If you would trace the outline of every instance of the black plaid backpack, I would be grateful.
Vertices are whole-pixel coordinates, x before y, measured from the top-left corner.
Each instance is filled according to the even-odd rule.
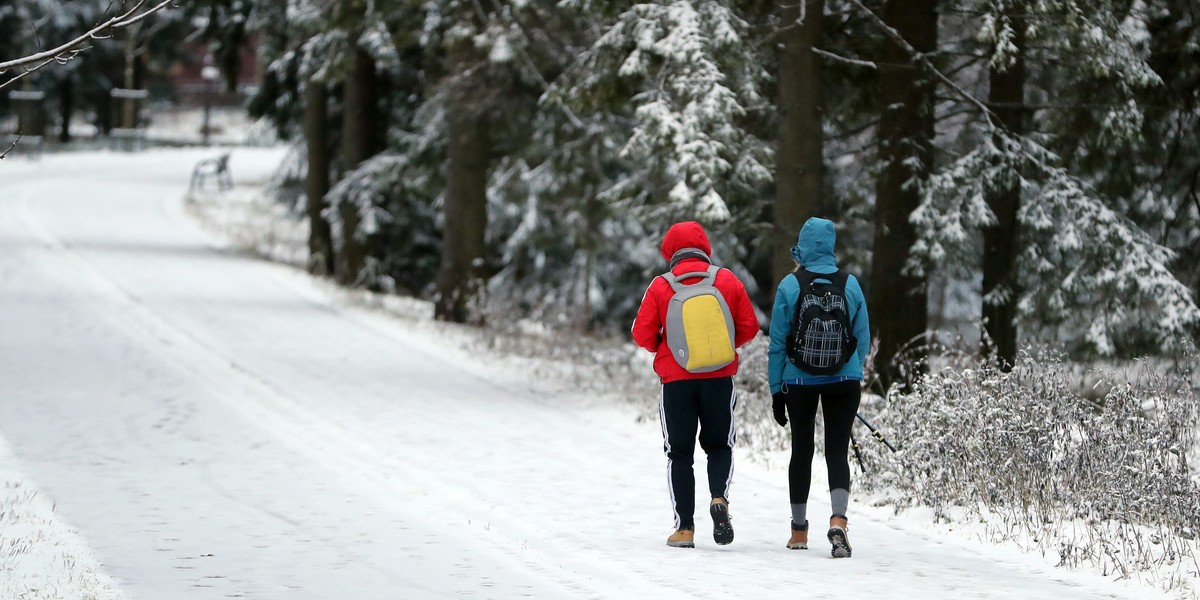
[[[857,340],[853,334],[845,292],[848,274],[840,270],[827,274],[817,274],[802,269],[792,274],[799,281],[800,291],[792,319],[792,326],[788,336],[786,349],[790,361],[806,372],[817,375],[831,375],[839,371],[854,353],[857,347]]]

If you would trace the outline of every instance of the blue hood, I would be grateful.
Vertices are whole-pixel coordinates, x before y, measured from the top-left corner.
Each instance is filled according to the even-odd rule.
[[[796,246],[791,249],[791,256],[806,270],[817,273],[831,273],[837,270],[837,263],[835,252],[836,235],[834,225],[830,220],[814,217],[808,220],[801,229]]]

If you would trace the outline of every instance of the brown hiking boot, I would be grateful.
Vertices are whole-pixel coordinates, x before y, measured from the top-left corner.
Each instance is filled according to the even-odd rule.
[[[672,547],[687,548],[694,548],[694,529],[679,529],[669,536],[667,541],[667,545]]]
[[[792,549],[808,549],[808,520],[801,526],[796,525],[794,521],[791,524],[791,536],[787,544],[787,548]]]
[[[709,511],[714,525],[713,534],[715,543],[719,545],[726,545],[731,543],[734,538],[734,531],[732,527],[728,504],[724,498],[713,498],[711,502]]]
[[[827,535],[832,547],[831,552],[833,558],[846,558],[851,557],[852,550],[848,542],[847,534],[848,528],[848,522],[845,516],[839,515],[833,515],[830,520],[830,528]]]

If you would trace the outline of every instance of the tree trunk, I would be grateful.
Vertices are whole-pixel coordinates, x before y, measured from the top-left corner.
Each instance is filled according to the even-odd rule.
[[[1007,187],[988,189],[987,202],[997,220],[997,225],[983,229],[984,245],[982,290],[984,297],[982,312],[986,332],[985,351],[1001,361],[1003,368],[1008,368],[1015,363],[1017,344],[1016,306],[1020,290],[1016,273],[1019,229],[1017,218],[1021,197],[1019,181],[1014,173],[1013,181]],[[1000,123],[1012,135],[1024,135],[1027,131],[1023,109],[1026,72],[1024,57],[1025,23],[1019,16],[1011,15],[1014,31],[1012,42],[1017,48],[1014,62],[1004,70],[992,66],[989,71],[990,83],[989,102]]]
[[[780,125],[776,174],[775,226],[773,264],[774,281],[778,281],[796,267],[789,251],[804,221],[817,214],[823,192],[823,98],[820,61],[813,49],[820,38],[823,22],[824,0],[781,0],[782,32],[780,36],[781,50],[778,76]]]
[[[71,141],[70,124],[73,117],[75,100],[75,88],[73,80],[69,77],[66,77],[59,88],[59,104],[60,126],[58,137],[59,142],[64,143],[68,143]],[[38,135],[43,135],[40,131]]]
[[[465,322],[473,317],[469,310],[473,300],[481,292],[487,220],[487,178],[490,159],[490,147],[486,119],[472,100],[468,85],[460,85],[454,92],[448,108],[448,123],[449,127],[447,181],[444,197],[444,222],[441,260],[437,281],[437,295],[435,301],[435,318],[456,322]],[[460,44],[449,52],[455,75],[462,77],[471,63],[471,51]]]
[[[380,152],[384,147],[385,122],[379,108],[379,78],[374,61],[366,51],[360,48],[354,52],[349,78],[345,82],[342,142],[342,156],[345,172],[350,172],[364,161]],[[369,252],[365,241],[357,233],[361,224],[360,207],[353,203],[344,202],[339,205],[339,214],[341,218],[343,245],[337,272],[339,282],[349,285],[359,284]]]
[[[889,386],[897,373],[891,361],[906,344],[924,334],[928,324],[926,279],[903,274],[917,235],[908,218],[920,203],[919,191],[915,183],[928,177],[932,164],[933,114],[935,86],[906,50],[895,43],[887,43],[879,64],[881,122],[878,129],[880,159],[883,167],[876,185],[876,215],[869,306],[872,328],[880,343],[875,364],[885,386]],[[938,20],[936,0],[888,0],[883,19],[919,52],[931,52],[936,49]]]
[[[323,212],[328,206],[325,197],[330,188],[331,159],[329,145],[329,131],[327,101],[329,92],[323,83],[310,80],[305,84],[304,97],[304,133],[307,152],[308,165],[305,183],[306,199],[306,212],[310,226],[308,271],[316,275],[332,275],[334,271],[334,254],[331,227]]]

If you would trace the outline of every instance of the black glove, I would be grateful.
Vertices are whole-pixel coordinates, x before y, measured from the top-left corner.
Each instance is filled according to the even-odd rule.
[[[786,398],[785,394],[781,392],[772,394],[772,406],[774,417],[777,422],[780,426],[786,426],[788,422],[786,414]]]

